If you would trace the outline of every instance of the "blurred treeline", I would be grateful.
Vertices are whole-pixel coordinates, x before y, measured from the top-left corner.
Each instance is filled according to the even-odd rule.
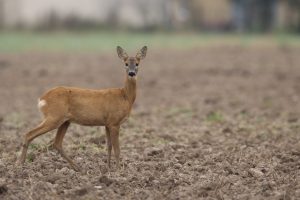
[[[86,0],[82,1],[66,0],[0,0],[0,29],[38,29],[42,30],[63,29],[72,29],[101,28],[112,29],[116,28],[140,30],[146,31],[157,30],[172,30],[177,31],[196,30],[237,31],[246,32],[250,31],[261,32],[267,32],[279,30],[287,31],[300,32],[300,0]]]

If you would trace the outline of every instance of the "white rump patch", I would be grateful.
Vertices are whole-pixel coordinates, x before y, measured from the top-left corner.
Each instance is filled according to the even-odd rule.
[[[39,98],[38,105],[39,110],[40,109],[46,105],[48,103],[44,100],[40,100]]]

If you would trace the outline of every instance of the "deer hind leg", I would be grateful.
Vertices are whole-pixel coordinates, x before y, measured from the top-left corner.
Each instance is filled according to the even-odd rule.
[[[59,123],[57,120],[53,120],[49,119],[46,118],[39,126],[30,131],[25,135],[23,144],[22,151],[20,158],[18,162],[19,164],[23,164],[25,162],[26,158],[26,156],[29,144],[37,137],[50,131],[56,129]]]
[[[56,136],[54,140],[53,146],[64,159],[67,160],[67,161],[75,171],[79,171],[79,167],[67,156],[62,147],[62,145],[63,139],[70,124],[70,122],[68,121],[66,121],[58,128]]]
[[[111,138],[112,146],[114,150],[114,153],[116,161],[117,168],[119,169],[119,159],[120,155],[119,138],[119,126],[113,126],[115,127],[110,127],[109,130]]]
[[[108,127],[105,127],[106,132],[107,144],[108,157],[107,160],[108,166],[110,169],[111,165],[111,157],[112,145],[110,132]]]

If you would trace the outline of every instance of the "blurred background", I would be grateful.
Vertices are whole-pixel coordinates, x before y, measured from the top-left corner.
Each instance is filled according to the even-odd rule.
[[[112,39],[130,46],[125,40],[130,40],[130,34],[137,33],[134,37],[136,41],[142,40],[147,41],[159,47],[196,46],[210,38],[194,38],[193,36],[201,34],[208,36],[216,34],[240,33],[253,34],[267,33],[284,34],[298,34],[300,30],[300,0],[216,0],[212,1],[206,0],[121,0],[87,0],[83,1],[63,0],[0,0],[0,25],[1,35],[0,42],[7,45],[1,45],[0,50],[6,51],[59,49],[76,50],[95,50],[108,49],[112,44],[108,42]],[[89,35],[80,35],[80,41],[76,36],[62,34],[61,31],[70,33],[89,32]],[[188,37],[169,38],[170,34],[184,34],[189,33]],[[46,34],[60,31],[60,35],[56,34],[54,38]],[[122,35],[110,35],[115,32]],[[236,39],[236,34],[230,39]],[[100,42],[101,38],[107,42]],[[221,43],[226,38],[221,38]],[[42,46],[41,42],[47,44]],[[291,39],[287,36],[286,40]]]
[[[300,0],[216,0],[212,1],[206,0],[153,0],[149,1],[145,0],[88,0],[84,1],[62,0],[0,0],[0,25],[2,29],[26,29],[49,30],[65,28],[73,29],[78,28],[121,28],[147,31],[160,30],[193,30],[242,31],[253,31],[264,32],[278,30],[287,30],[296,32],[300,32]]]

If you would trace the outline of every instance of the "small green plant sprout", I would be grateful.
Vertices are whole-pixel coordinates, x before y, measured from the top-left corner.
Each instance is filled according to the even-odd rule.
[[[206,120],[210,122],[222,122],[224,119],[223,115],[219,112],[215,111],[210,112],[207,116],[206,119]]]
[[[28,162],[33,162],[35,158],[35,155],[33,153],[29,153],[27,157]]]

